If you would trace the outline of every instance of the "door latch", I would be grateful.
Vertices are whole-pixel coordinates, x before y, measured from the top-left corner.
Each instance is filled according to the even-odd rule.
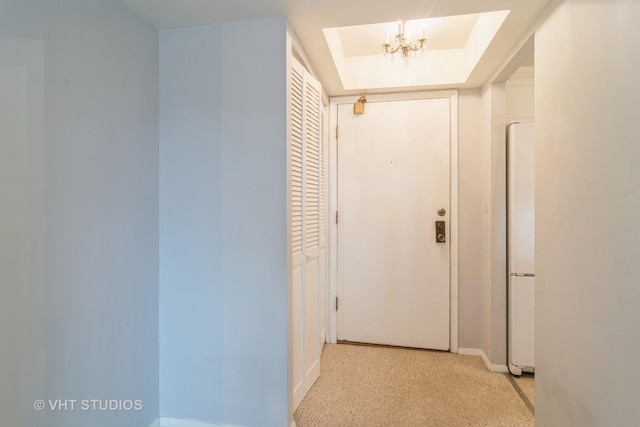
[[[446,242],[446,232],[445,221],[435,221],[436,241],[438,243],[442,243]]]

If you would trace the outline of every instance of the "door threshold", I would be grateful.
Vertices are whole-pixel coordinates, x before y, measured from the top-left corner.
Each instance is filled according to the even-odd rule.
[[[442,350],[422,348],[401,346],[382,344],[361,342],[342,340],[337,340],[337,344],[352,345],[356,346],[375,347],[410,350],[443,353],[449,353],[451,350]]]

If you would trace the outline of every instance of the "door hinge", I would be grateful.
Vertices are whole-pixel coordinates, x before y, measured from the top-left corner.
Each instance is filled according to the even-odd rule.
[[[335,219],[335,223],[338,224],[339,220],[339,213],[340,212],[336,211]]]
[[[339,136],[339,128],[340,127],[336,126],[336,135],[335,133],[336,137],[336,140],[338,140]]]
[[[335,301],[336,311],[338,311],[338,297],[336,297],[336,303]]]

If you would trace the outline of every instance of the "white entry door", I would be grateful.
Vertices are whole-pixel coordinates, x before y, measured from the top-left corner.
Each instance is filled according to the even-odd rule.
[[[339,139],[338,144],[338,314],[338,340],[441,350],[449,350],[450,270],[449,236],[451,111],[449,98],[367,103],[365,115],[353,115],[352,105],[339,105],[338,110]],[[436,221],[444,221],[446,242],[437,242]]]

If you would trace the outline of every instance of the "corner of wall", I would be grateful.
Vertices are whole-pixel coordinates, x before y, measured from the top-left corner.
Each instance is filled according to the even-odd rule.
[[[482,95],[484,108],[482,153],[481,154],[481,195],[482,211],[481,234],[481,288],[482,350],[492,364],[506,365],[506,207],[505,194],[506,190],[505,153],[505,125],[506,115],[505,86],[503,82],[490,83],[483,88]]]

